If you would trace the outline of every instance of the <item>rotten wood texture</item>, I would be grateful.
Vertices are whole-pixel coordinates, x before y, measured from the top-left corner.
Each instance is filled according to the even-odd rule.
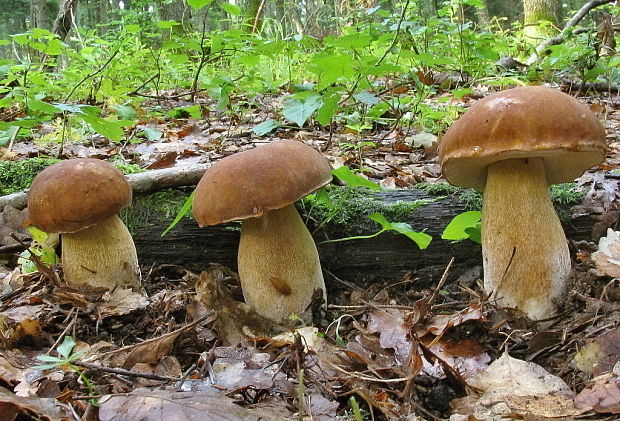
[[[441,233],[453,217],[466,210],[456,197],[447,197],[422,207],[411,213],[407,221],[417,230],[424,230],[434,238],[427,250],[419,250],[413,242],[402,235],[384,233],[375,238],[334,243],[326,243],[322,241],[356,235],[367,235],[379,230],[363,215],[346,225],[328,224],[313,233],[324,270],[329,272],[326,276],[326,282],[334,284],[334,278],[329,273],[341,279],[364,286],[377,281],[398,281],[411,271],[416,286],[421,288],[428,287],[438,281],[451,258],[456,258],[451,274],[452,279],[474,266],[481,264],[481,247],[468,240],[457,243],[441,240]],[[184,219],[164,237],[159,237],[165,227],[157,225],[137,229],[134,236],[140,261],[143,266],[155,264],[176,264],[193,271],[202,271],[210,263],[218,263],[236,270],[237,249],[239,241],[239,224],[235,223],[199,228],[193,220]],[[568,238],[572,240],[590,240],[594,220],[585,214],[565,225]],[[430,197],[419,189],[386,191],[376,194],[383,203],[426,199]]]

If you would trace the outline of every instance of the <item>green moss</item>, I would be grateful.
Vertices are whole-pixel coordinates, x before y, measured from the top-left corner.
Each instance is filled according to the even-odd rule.
[[[48,158],[31,158],[19,161],[0,161],[0,194],[3,195],[9,194],[26,189],[30,186],[35,176],[45,168],[59,161],[58,159]]]
[[[4,195],[27,189],[29,188],[37,174],[46,168],[60,161],[60,159],[40,157],[30,158],[18,161],[0,161],[0,195]],[[131,174],[146,171],[134,164],[113,164],[125,174]]]
[[[413,186],[413,188],[421,190],[430,195],[440,195],[455,194],[462,190],[461,188],[451,185],[446,182],[433,183],[423,182],[417,184]]]
[[[572,205],[581,203],[587,192],[582,190],[578,190],[576,183],[563,183],[550,186],[549,191],[551,199],[555,205]]]
[[[184,204],[191,192],[175,189],[169,189],[150,194],[139,196],[135,196],[131,207],[120,212],[120,217],[133,235],[137,229],[152,226],[161,226],[163,231],[174,219],[181,210]],[[191,212],[185,217],[191,220]]]
[[[352,221],[364,218],[375,212],[383,214],[389,221],[396,222],[406,221],[415,210],[433,201],[424,199],[410,202],[400,201],[389,203],[381,202],[375,195],[376,191],[363,188],[328,186],[319,192],[304,198],[300,204],[303,212],[319,224],[332,223],[345,225]]]

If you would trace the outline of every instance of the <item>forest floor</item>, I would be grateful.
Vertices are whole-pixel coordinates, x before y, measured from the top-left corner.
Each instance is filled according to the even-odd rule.
[[[408,277],[361,288],[353,284],[329,304],[311,327],[293,319],[289,326],[274,326],[243,308],[237,274],[228,268],[206,264],[203,273],[193,273],[181,267],[165,264],[142,268],[146,296],[127,291],[73,290],[63,286],[61,268],[40,266],[37,272],[23,274],[14,254],[2,254],[0,310],[0,419],[5,420],[352,420],[419,420],[583,419],[614,420],[620,412],[620,282],[591,261],[596,243],[571,242],[574,265],[570,291],[557,317],[535,324],[519,312],[494,306],[482,292],[479,267],[450,282],[450,264],[439,284],[427,291],[417,291]],[[251,111],[243,115],[213,112],[210,100],[201,97],[203,119],[146,119],[127,135],[129,140],[147,129],[163,133],[159,141],[112,143],[97,135],[87,142],[65,142],[60,157],[114,158],[149,169],[176,167],[208,162],[266,143],[275,137],[300,140],[322,151],[332,164],[364,169],[365,175],[385,188],[407,188],[417,183],[441,181],[435,137],[414,127],[377,127],[361,140],[356,133],[338,128],[332,133],[316,128],[280,128],[268,138],[254,135],[251,128],[272,117],[282,97],[254,97]],[[602,93],[579,97],[605,122],[609,152],[605,162],[582,177],[608,184],[606,193],[617,198],[620,161],[620,96]],[[0,150],[5,161],[59,153],[59,143],[44,141],[57,127],[41,128],[41,139],[17,142]],[[430,101],[453,101],[466,108],[490,89],[482,87],[459,100],[439,94]],[[163,99],[144,102],[144,109],[157,107],[164,111],[193,104]],[[608,225],[617,230],[617,208],[610,209]]]

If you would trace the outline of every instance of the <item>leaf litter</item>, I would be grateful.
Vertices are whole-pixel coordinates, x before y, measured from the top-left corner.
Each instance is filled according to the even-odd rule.
[[[351,398],[369,420],[447,420],[548,419],[573,416],[611,420],[620,410],[618,331],[617,231],[611,231],[598,249],[581,243],[573,283],[573,289],[563,306],[565,313],[550,325],[535,325],[514,311],[495,308],[483,295],[475,277],[436,290],[408,295],[407,288],[388,288],[382,284],[343,293],[337,305],[331,305],[315,326],[277,326],[258,317],[242,300],[235,272],[214,265],[200,274],[186,272],[181,276],[163,266],[151,268],[146,296],[125,291],[71,290],[57,285],[62,276],[54,267],[41,274],[20,274],[9,261],[3,261],[0,330],[3,348],[0,355],[0,419],[70,420],[81,414],[98,420],[259,420],[353,420]],[[252,134],[252,127],[271,115],[259,107],[252,116],[208,115],[203,123],[188,119],[144,122],[136,127],[148,141],[120,146],[97,135],[89,144],[65,144],[63,157],[118,155],[145,168],[167,168],[212,161],[266,142]],[[435,135],[419,130],[388,130],[367,135],[373,144],[361,152],[338,146],[355,141],[356,134],[281,127],[270,133],[273,137],[296,138],[324,151],[331,161],[362,169],[364,176],[386,188],[405,188],[417,183],[441,181]],[[618,222],[620,197],[619,178],[612,170],[620,167],[620,150],[614,130],[606,164],[580,178],[578,184],[587,192],[582,204],[571,209],[574,215],[591,215],[598,220],[593,236],[601,236]],[[95,386],[90,390],[76,371],[61,367],[51,370],[35,370],[38,355],[57,355],[58,346],[67,335],[76,339],[75,350],[87,351],[75,364]],[[11,159],[54,153],[56,144],[18,142],[10,153]],[[277,98],[256,98],[269,108]],[[458,105],[467,105],[472,99],[462,98]],[[210,100],[199,98],[207,109]]]

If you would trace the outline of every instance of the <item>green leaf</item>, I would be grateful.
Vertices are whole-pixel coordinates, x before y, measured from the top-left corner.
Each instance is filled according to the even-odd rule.
[[[256,134],[258,136],[263,136],[271,132],[276,129],[279,125],[275,120],[271,119],[268,120],[263,122],[257,125],[252,128],[252,132]]]
[[[182,208],[173,221],[166,229],[161,235],[161,237],[165,236],[169,231],[175,227],[182,218],[190,212],[192,205],[194,197],[194,192],[192,192],[185,202]]]
[[[441,238],[447,240],[458,241],[466,239],[470,239],[478,243],[481,243],[480,237],[481,211],[468,211],[455,216],[453,219],[443,231]]]
[[[140,25],[136,24],[127,24],[129,25],[125,25],[124,28],[128,33],[136,33],[141,31],[141,29]]]
[[[290,99],[284,107],[283,112],[284,117],[291,121],[295,122],[300,127],[302,127],[308,119],[322,104],[322,100],[321,96],[317,94],[313,94],[303,99]]]
[[[382,189],[379,185],[372,182],[362,177],[357,175],[350,170],[347,166],[343,166],[331,171],[333,172],[331,173],[344,182],[350,187],[361,187],[361,186],[376,190],[380,190]]]
[[[48,235],[47,233],[32,225],[28,227],[28,230],[34,242],[39,243],[37,244],[42,244],[48,239]]]
[[[198,10],[206,6],[211,3],[212,0],[187,0],[187,2],[190,6],[196,10]]]
[[[61,363],[63,360],[57,357],[48,355],[40,355],[36,356],[36,358],[37,360],[45,362],[50,362]]]
[[[163,132],[154,128],[150,127],[144,127],[142,131],[140,134],[144,135],[149,141],[154,142],[160,140],[163,135]]]
[[[376,212],[368,216],[369,219],[379,223],[382,227],[382,231],[386,231],[390,230],[395,231],[406,236],[417,244],[420,249],[426,249],[432,240],[431,236],[422,232],[416,232],[408,223],[393,223],[388,221],[381,213]]]
[[[180,23],[176,21],[172,20],[170,21],[162,20],[156,22],[156,26],[157,26],[162,29],[169,29],[180,25]]]
[[[378,103],[379,103],[379,99],[373,94],[366,91],[364,91],[354,95],[355,98],[362,103],[369,106],[372,106]]]
[[[0,146],[6,146],[10,141],[16,134],[20,129],[20,127],[16,125],[12,126],[9,126],[8,130],[0,131]]]
[[[316,116],[316,121],[323,126],[329,125],[334,115],[339,103],[341,95],[335,92],[330,94],[323,94],[323,105],[319,109]]]
[[[122,119],[130,120],[134,120],[137,116],[136,110],[132,107],[131,106],[118,104],[119,105],[114,105],[110,107],[114,110],[115,110]]]
[[[68,359],[71,354],[71,352],[75,346],[76,344],[72,336],[65,336],[64,340],[63,340],[62,344],[59,345],[57,349],[58,353],[66,359]]]
[[[120,126],[118,121],[109,121],[102,118],[89,115],[80,115],[79,117],[83,119],[86,122],[98,133],[113,141],[120,141],[124,135],[124,131]]]
[[[41,101],[36,100],[32,100],[28,102],[28,106],[31,110],[36,111],[47,114],[53,114],[61,112],[59,108],[51,104]]]
[[[228,3],[224,3],[220,4],[220,7],[228,13],[233,16],[240,16],[241,14],[241,8],[238,6]]]

